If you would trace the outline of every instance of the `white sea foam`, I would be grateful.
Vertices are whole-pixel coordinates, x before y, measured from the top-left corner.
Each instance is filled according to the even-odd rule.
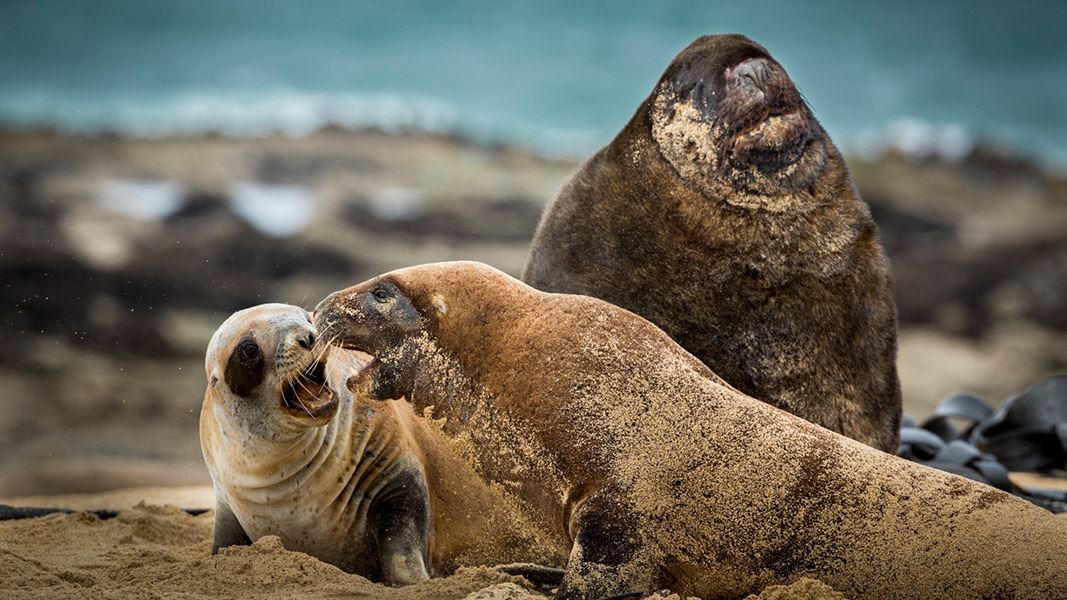
[[[310,222],[314,209],[314,200],[311,193],[303,187],[271,185],[251,182],[242,182],[230,186],[228,203],[232,211],[251,225],[264,233],[277,237],[286,237],[302,231]],[[186,190],[180,183],[172,181],[150,180],[108,179],[102,181],[98,189],[97,201],[100,206],[107,210],[145,220],[156,220],[166,218],[181,208],[185,201]]]
[[[377,128],[390,133],[423,132],[456,135],[484,144],[508,143],[525,146],[549,156],[575,158],[586,155],[610,138],[611,132],[590,128],[569,129],[518,122],[512,114],[490,114],[477,110],[462,110],[442,99],[418,94],[361,92],[319,92],[288,89],[265,90],[186,91],[167,98],[107,98],[92,104],[73,98],[46,98],[30,91],[16,92],[5,98],[0,95],[0,122],[16,125],[47,125],[70,131],[92,133],[108,130],[140,136],[157,136],[216,132],[227,135],[261,135],[273,133],[302,136],[328,125],[338,125],[355,129]]]
[[[928,158],[935,157],[950,161],[958,161],[967,156],[976,146],[977,140],[963,125],[956,123],[933,123],[910,117],[893,120],[884,127],[868,129],[857,135],[851,145],[845,145],[865,157],[874,158],[888,150],[893,150],[914,158]]]
[[[310,221],[315,206],[311,193],[304,187],[271,185],[258,183],[242,182],[230,187],[230,201],[234,212],[258,229],[266,234],[278,237],[286,237],[302,231]]]
[[[148,220],[164,218],[180,208],[184,193],[183,187],[179,183],[171,181],[153,180],[105,179],[100,184],[97,197],[99,205],[107,210]]]
[[[357,128],[374,126],[389,131],[413,130],[432,131],[450,131],[459,127],[456,110],[446,102],[421,96],[389,94],[357,94],[302,92],[282,90],[269,92],[212,93],[208,92],[185,93],[164,102],[128,104],[119,108],[114,119],[124,130],[143,135],[153,135],[181,132],[217,131],[229,134],[260,134],[276,131],[293,135],[304,135],[330,123]]]
[[[373,216],[381,220],[392,221],[410,219],[419,215],[425,208],[425,199],[418,190],[409,188],[389,187],[378,190],[370,199],[369,208]]]

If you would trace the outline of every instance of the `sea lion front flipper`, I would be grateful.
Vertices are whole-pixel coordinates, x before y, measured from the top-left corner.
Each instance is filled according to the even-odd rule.
[[[640,539],[640,528],[634,520],[632,510],[626,510],[619,500],[622,495],[615,490],[603,490],[584,502],[577,516],[573,547],[563,580],[554,597],[557,600],[644,597],[651,589],[651,573]]]
[[[212,555],[217,554],[221,548],[236,545],[250,545],[252,541],[242,527],[228,505],[217,499],[214,523],[214,536],[212,548]]]
[[[429,579],[428,560],[430,517],[427,486],[425,477],[420,470],[401,474],[394,483],[392,490],[376,500],[368,518],[375,529],[380,553],[379,557],[383,582],[389,585],[401,586]]]

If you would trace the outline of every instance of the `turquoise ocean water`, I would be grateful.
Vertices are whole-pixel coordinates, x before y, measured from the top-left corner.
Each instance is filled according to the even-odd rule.
[[[116,130],[147,134],[212,130],[249,134],[276,129],[299,134],[329,122],[454,132],[481,140],[518,143],[551,153],[581,155],[606,142],[623,126],[674,54],[700,33],[741,32],[764,44],[789,71],[827,129],[842,146],[863,152],[890,143],[919,153],[933,149],[948,155],[964,153],[978,136],[1026,150],[1047,162],[1067,166],[1067,2],[901,1],[880,4],[838,1],[697,2],[680,0],[595,2],[551,0],[478,2],[461,0],[409,2],[190,0],[3,0],[0,4],[0,125],[49,125],[72,130]]]

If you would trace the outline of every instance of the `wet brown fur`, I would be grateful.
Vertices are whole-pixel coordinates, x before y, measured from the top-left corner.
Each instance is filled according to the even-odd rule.
[[[888,268],[874,222],[850,180],[844,161],[786,78],[772,83],[767,104],[753,108],[730,95],[708,95],[711,87],[723,88],[723,73],[740,61],[758,57],[773,62],[766,50],[742,36],[702,36],[677,56],[630,122],[614,140],[580,167],[545,211],[535,237],[523,279],[541,290],[592,295],[637,313],[652,321],[739,390],[821,425],[885,451],[897,451],[901,400],[896,368],[896,318]],[[808,158],[787,169],[763,171],[751,163],[753,147],[780,141],[811,148]],[[665,134],[681,109],[690,107],[709,122],[694,124],[717,137]],[[800,105],[800,111],[788,118],[805,126],[777,128],[738,138],[734,137],[789,106]],[[762,158],[772,162],[781,157],[765,153]]]
[[[494,269],[475,263],[443,263],[400,270],[331,295],[316,310],[318,326],[342,333],[338,342],[373,353],[378,361],[348,382],[354,389],[376,391],[382,373],[391,373],[389,387],[446,420],[445,432],[471,442],[483,474],[509,488],[566,532],[575,543],[558,598],[599,598],[621,593],[647,593],[663,588],[707,598],[737,598],[771,585],[813,576],[852,598],[1043,598],[1067,596],[1067,522],[1008,494],[885,454],[737,392],[647,320],[596,298],[540,292]],[[389,290],[378,305],[370,294],[384,286]],[[414,324],[403,316],[413,310],[420,316]]]

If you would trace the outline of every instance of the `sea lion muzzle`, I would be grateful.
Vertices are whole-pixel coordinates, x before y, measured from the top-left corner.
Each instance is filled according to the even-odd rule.
[[[751,165],[764,172],[782,169],[796,162],[819,133],[809,116],[809,112],[796,88],[786,73],[777,63],[761,58],[747,60],[727,70],[721,114],[726,130],[726,136],[732,136],[732,144],[723,143],[723,150],[729,150],[736,165]]]
[[[737,36],[725,36],[707,47],[697,47],[670,67],[662,79],[652,108],[653,134],[662,153],[680,175],[691,180],[711,195],[721,195],[716,180],[744,193],[779,195],[808,187],[823,171],[826,161],[826,137],[787,72],[759,46]]]
[[[329,385],[326,375],[327,363],[326,353],[322,351],[323,358],[315,360],[295,375],[283,385],[282,394],[282,403],[288,412],[299,417],[307,416],[313,419],[331,418],[338,405],[336,395]],[[312,347],[306,338],[300,338],[297,343],[303,348],[308,350]],[[313,338],[310,333],[308,337]]]

